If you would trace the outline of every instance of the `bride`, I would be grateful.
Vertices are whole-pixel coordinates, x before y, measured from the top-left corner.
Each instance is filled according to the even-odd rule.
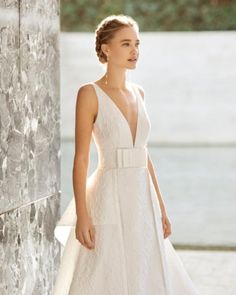
[[[171,225],[159,187],[151,158],[149,154],[147,145],[151,127],[151,123],[147,112],[144,91],[142,87],[133,82],[126,82],[126,70],[135,69],[139,56],[139,49],[140,41],[138,24],[132,17],[124,15],[110,15],[101,21],[98,25],[95,32],[95,46],[97,55],[100,62],[106,64],[106,73],[98,80],[81,86],[78,91],[76,105],[75,140],[75,150],[73,172],[73,179],[74,197],[55,228],[55,235],[65,248],[63,254],[54,289],[54,295],[168,295],[197,295],[198,293],[168,237],[171,233]],[[92,135],[97,148],[99,159],[97,169],[87,179],[87,170],[89,162],[89,149]],[[65,238],[66,231],[69,235]]]

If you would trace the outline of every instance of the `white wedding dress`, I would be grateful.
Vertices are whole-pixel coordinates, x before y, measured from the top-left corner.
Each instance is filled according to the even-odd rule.
[[[148,153],[147,144],[151,125],[144,102],[136,85],[132,83],[132,90],[137,100],[138,114],[136,133],[134,143],[129,124],[125,117],[116,104],[95,82],[91,82],[96,92],[98,100],[98,114],[93,129],[93,136],[97,149],[99,158],[97,169],[87,178],[86,199],[88,210],[96,230],[95,239],[95,248],[90,250],[83,246],[75,237],[75,226],[76,218],[74,197],[70,202],[65,212],[57,224],[55,231],[55,236],[61,243],[63,247],[63,253],[53,292],[54,295],[199,295],[183,264],[168,238],[164,239],[159,202],[156,193],[147,165],[147,157]]]

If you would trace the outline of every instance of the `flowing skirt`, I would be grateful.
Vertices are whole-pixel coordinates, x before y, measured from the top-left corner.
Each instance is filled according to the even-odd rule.
[[[62,243],[63,251],[60,267],[57,276],[53,294],[58,295],[159,295],[199,295],[183,264],[168,238],[164,239],[159,202],[147,167],[130,167],[123,169],[97,169],[87,180],[86,198],[88,210],[95,227],[95,248],[91,250],[81,245],[75,237],[75,227],[76,219],[74,198],[72,199],[55,230],[55,236]]]

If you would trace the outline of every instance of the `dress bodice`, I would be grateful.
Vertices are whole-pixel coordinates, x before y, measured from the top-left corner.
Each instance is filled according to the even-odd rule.
[[[137,119],[137,125],[134,143],[133,144],[133,140],[131,130],[128,122],[118,107],[114,102],[95,82],[90,83],[94,86],[98,101],[98,111],[96,119],[94,123],[93,130],[93,137],[98,151],[100,163],[104,157],[109,157],[109,151],[115,150],[118,148],[142,148],[147,146],[147,144],[150,132],[151,126],[150,120],[147,113],[145,104],[137,87],[133,82],[131,85],[132,89],[136,97],[137,101],[138,110]]]

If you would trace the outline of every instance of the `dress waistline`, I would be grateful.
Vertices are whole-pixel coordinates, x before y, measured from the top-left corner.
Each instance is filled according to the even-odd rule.
[[[147,155],[148,155],[147,151],[147,147],[145,146],[146,147],[124,148],[119,148],[112,150],[107,150],[100,153],[99,158],[99,162],[98,169],[126,168],[133,167],[147,167]]]

